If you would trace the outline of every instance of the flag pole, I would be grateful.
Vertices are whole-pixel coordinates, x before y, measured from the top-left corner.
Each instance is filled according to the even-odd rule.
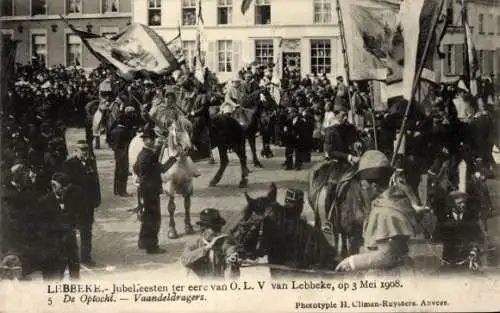
[[[426,45],[425,43],[423,54],[416,73],[414,79],[411,92],[411,96],[406,107],[399,135],[397,141],[395,149],[392,156],[391,165],[394,166],[398,152],[400,148],[402,141],[403,136],[406,131],[410,109],[413,102],[415,93],[423,70],[425,63],[425,61],[429,53],[431,41],[431,38],[427,38]],[[439,14],[436,15],[432,23],[431,31],[429,32],[430,36],[434,33],[439,21],[442,10],[444,4],[444,0],[441,0],[439,7]]]

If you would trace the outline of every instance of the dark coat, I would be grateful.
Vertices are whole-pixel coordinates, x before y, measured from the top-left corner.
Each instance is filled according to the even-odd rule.
[[[40,198],[38,202],[37,207],[40,212],[40,217],[39,221],[42,237],[41,241],[43,249],[43,253],[42,258],[51,258],[55,255],[61,254],[62,249],[67,245],[65,243],[68,239],[68,237],[75,236],[75,231],[79,222],[80,214],[82,207],[84,195],[81,189],[75,186],[70,186],[63,199],[57,199],[54,193],[50,192]]]
[[[328,156],[335,159],[347,161],[348,155],[352,153],[351,151],[353,145],[358,139],[356,128],[350,124],[339,124],[331,126],[325,129],[325,152],[327,152]]]
[[[283,137],[283,143],[287,146],[291,146],[298,147],[302,145],[307,133],[307,125],[304,120],[304,119],[298,116],[295,123],[294,122],[293,118],[288,118],[285,122],[283,130],[284,130]]]
[[[94,219],[94,209],[100,206],[101,202],[101,193],[99,179],[97,169],[96,160],[92,158],[87,161],[85,165],[83,164],[81,160],[76,157],[70,157],[63,165],[63,171],[71,178],[71,183],[77,187],[79,187],[83,195],[82,204],[81,208],[82,212],[79,212],[79,223],[85,224],[88,223],[92,223]]]
[[[161,174],[169,169],[176,161],[174,157],[170,159],[164,164],[159,163],[159,154],[145,147],[139,152],[136,162],[133,167],[134,172],[137,176],[139,184],[139,191],[145,196],[158,196],[162,191],[162,183]]]
[[[25,258],[32,254],[34,248],[38,246],[39,234],[39,214],[37,203],[40,194],[34,190],[17,190],[13,185],[3,186],[2,194],[0,236],[1,242],[1,246],[0,254],[12,253],[18,255],[24,263]]]
[[[109,141],[110,145],[113,150],[122,149],[127,149],[130,143],[134,136],[134,131],[131,127],[118,123],[110,132],[109,137]]]

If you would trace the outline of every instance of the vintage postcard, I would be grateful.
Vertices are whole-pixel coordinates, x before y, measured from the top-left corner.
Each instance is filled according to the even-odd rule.
[[[500,178],[500,0],[4,0],[0,2],[1,102],[0,312],[447,312],[500,311]]]

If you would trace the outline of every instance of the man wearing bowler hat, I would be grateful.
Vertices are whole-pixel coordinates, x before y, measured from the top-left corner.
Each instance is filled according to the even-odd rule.
[[[232,238],[227,235],[221,233],[222,228],[226,222],[221,216],[219,210],[212,208],[205,208],[200,214],[200,220],[196,223],[200,226],[201,236],[196,241],[187,244],[181,257],[181,261],[183,265],[200,277],[205,277],[209,278],[218,277],[224,277],[224,272],[229,264],[236,263],[238,259],[236,249],[236,245],[232,242]]]
[[[161,219],[160,196],[162,192],[162,183],[161,174],[165,172],[177,162],[176,157],[172,156],[164,163],[160,163],[158,146],[155,144],[156,134],[148,124],[144,129],[141,136],[144,142],[144,147],[139,153],[136,162],[133,167],[134,172],[137,176],[138,184],[139,182],[138,191],[139,200],[143,205],[143,211],[138,243],[139,249],[145,249],[148,254],[160,254],[166,251],[161,249],[158,244],[158,235],[160,228]]]
[[[80,256],[82,264],[89,266],[96,265],[91,256],[92,244],[92,225],[94,221],[94,210],[101,205],[101,193],[96,161],[89,153],[89,147],[86,140],[78,140],[76,146],[75,155],[69,158],[63,165],[63,170],[70,178],[72,184],[80,188],[83,196],[82,199],[83,202],[80,210],[77,215],[77,222],[80,233],[81,243],[80,250],[81,254]]]

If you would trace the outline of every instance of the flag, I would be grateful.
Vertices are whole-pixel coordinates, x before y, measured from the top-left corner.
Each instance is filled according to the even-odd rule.
[[[479,62],[476,49],[472,40],[472,35],[470,27],[468,23],[467,6],[465,0],[462,0],[462,18],[465,29],[465,46],[466,50],[465,67],[465,80],[469,87],[471,95],[476,96],[478,93],[477,79],[480,75],[480,69]]]
[[[390,82],[400,81],[402,77],[402,64],[404,55],[403,53],[404,49],[400,31],[397,27],[398,23],[398,14],[401,0],[339,0],[341,13],[343,20],[345,37],[349,67],[350,80],[378,80]]]
[[[162,75],[170,73],[179,67],[179,63],[166,44],[160,36],[150,28],[144,25],[135,23],[127,27],[124,31],[110,39],[90,33],[78,30],[71,25],[67,24],[73,32],[80,37],[85,45],[90,51],[100,62],[112,67],[118,75],[128,80],[134,79],[138,73],[142,73]]]
[[[242,14],[244,15],[248,10],[249,9],[252,2],[252,0],[242,0],[241,9]]]
[[[204,77],[205,57],[207,49],[206,48],[206,39],[204,29],[204,21],[202,13],[202,0],[197,0],[198,13],[197,18],[196,44],[195,58],[195,62],[194,66],[195,76],[200,82],[204,83]]]
[[[406,100],[410,100],[414,91],[417,81],[422,77],[415,77],[421,65],[424,69],[426,64],[428,68],[424,71],[422,68],[422,76],[427,76],[428,80],[435,81],[438,77],[433,77],[434,63],[434,57],[438,55],[437,37],[435,32],[441,16],[444,0],[405,0],[401,4],[399,19],[404,41],[404,58],[402,95]]]
[[[180,25],[178,25],[178,33],[174,38],[170,40],[167,44],[168,49],[170,50],[179,64],[186,63],[183,49]]]

